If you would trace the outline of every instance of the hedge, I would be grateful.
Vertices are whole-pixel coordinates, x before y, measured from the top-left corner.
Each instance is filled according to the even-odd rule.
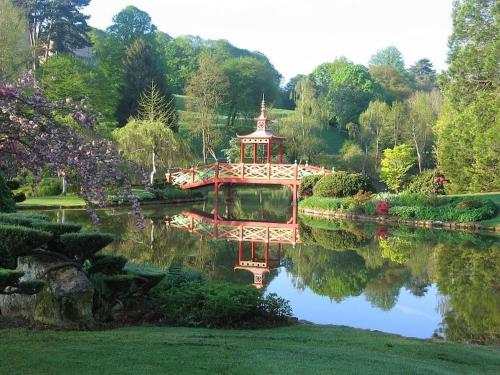
[[[81,229],[81,225],[64,223],[58,223],[47,221],[43,216],[33,215],[9,214],[0,214],[0,223],[4,223],[28,227],[52,233],[56,237],[62,235],[60,234],[77,232]]]

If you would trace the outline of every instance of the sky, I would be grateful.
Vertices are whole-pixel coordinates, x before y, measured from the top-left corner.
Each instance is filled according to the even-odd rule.
[[[112,22],[112,16],[128,5],[133,5],[148,13],[158,29],[174,37],[182,35],[196,35],[206,39],[226,39],[237,47],[264,53],[286,81],[297,74],[308,74],[319,64],[344,56],[355,63],[367,65],[371,55],[380,49],[394,44],[402,53],[407,66],[424,57],[429,58],[438,71],[446,69],[447,41],[451,31],[451,16],[452,0],[93,0],[83,12],[90,15],[89,25],[105,30]]]

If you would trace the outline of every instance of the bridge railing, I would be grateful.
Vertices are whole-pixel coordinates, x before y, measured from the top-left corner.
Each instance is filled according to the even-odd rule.
[[[205,182],[209,182],[212,180],[234,180],[236,179],[244,181],[245,179],[269,181],[276,180],[284,180],[297,181],[305,176],[317,174],[325,174],[326,172],[324,168],[306,165],[290,164],[257,164],[235,163],[215,163],[176,171],[166,174],[166,178],[167,182],[177,186],[190,185]]]
[[[268,243],[274,243],[291,244],[300,243],[300,239],[297,224],[292,224],[261,222],[242,222],[218,220],[203,217],[189,212],[176,215],[169,219],[168,224],[172,228],[182,229],[218,240],[233,241],[248,241]]]

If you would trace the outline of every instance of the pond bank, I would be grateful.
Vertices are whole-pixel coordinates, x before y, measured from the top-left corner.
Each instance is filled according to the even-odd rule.
[[[376,222],[381,224],[392,225],[402,224],[417,227],[436,228],[451,229],[475,231],[494,232],[500,233],[500,226],[493,226],[493,227],[481,225],[477,223],[460,223],[426,220],[405,220],[395,216],[371,216],[358,214],[346,213],[329,210],[318,208],[299,208],[298,211],[306,216],[330,219],[341,219],[366,222]]]
[[[411,374],[432,373],[472,373],[495,374],[500,364],[500,352],[495,348],[410,339],[394,335],[336,326],[316,326],[304,324],[289,327],[261,330],[226,330],[171,327],[138,327],[104,331],[43,331],[19,329],[0,330],[0,373],[19,374],[31,373],[36,368],[38,373],[65,374],[116,374],[158,373],[195,374],[220,373],[242,374],[259,373],[277,374],[281,373],[298,374],[337,373],[400,373]]]
[[[50,197],[29,198],[20,204],[16,204],[16,208],[20,210],[47,209],[65,208],[67,209],[84,208],[85,204],[84,200],[75,196],[56,196]],[[176,198],[165,200],[156,200],[142,201],[140,202],[141,206],[148,206],[170,204],[189,203],[202,201],[206,199],[205,197],[201,197],[191,196],[193,197]],[[128,206],[126,204],[120,205],[116,204],[109,204],[105,208],[122,207]]]

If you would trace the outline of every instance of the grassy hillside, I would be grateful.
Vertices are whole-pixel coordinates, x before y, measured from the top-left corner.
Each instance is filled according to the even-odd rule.
[[[0,331],[0,373],[13,375],[18,374],[158,374],[163,373],[184,374],[343,374],[393,373],[398,374],[496,374],[500,365],[500,352],[492,348],[430,342],[342,327],[301,325],[277,329],[259,330],[223,330],[146,327],[91,332],[37,331],[10,329]]]

